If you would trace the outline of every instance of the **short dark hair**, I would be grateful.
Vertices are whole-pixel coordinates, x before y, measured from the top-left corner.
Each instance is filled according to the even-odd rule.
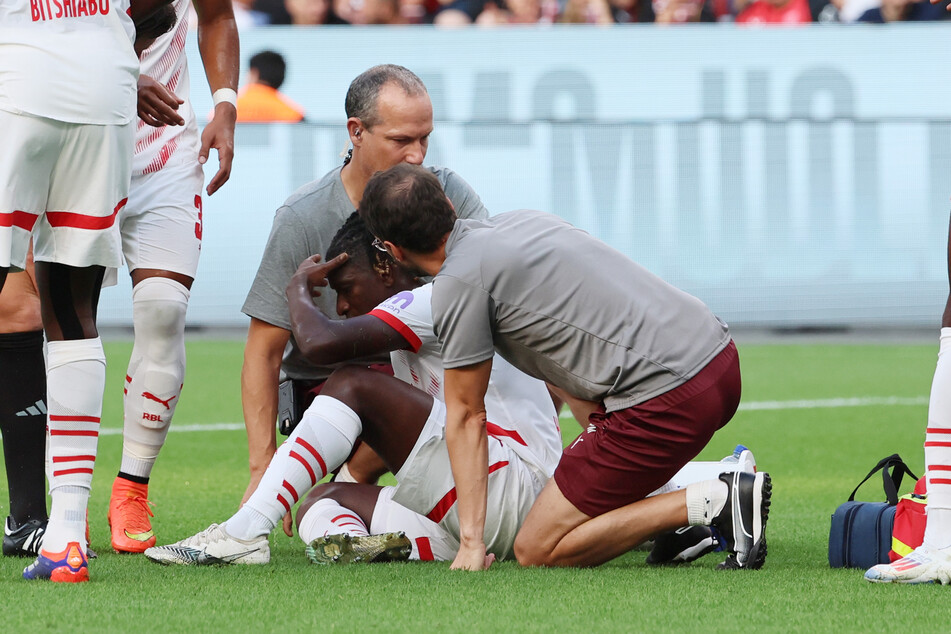
[[[369,229],[376,237],[417,253],[431,253],[438,248],[446,234],[450,232],[456,219],[456,215],[437,177],[429,170],[420,166],[403,163],[382,172],[376,173],[367,184],[358,210]]]
[[[275,89],[280,88],[284,81],[286,72],[286,63],[282,55],[274,51],[266,50],[258,53],[251,57],[249,63],[249,68],[257,70],[259,81]]]
[[[380,122],[377,105],[380,90],[387,84],[391,82],[395,83],[407,94],[412,96],[427,95],[428,91],[420,78],[413,72],[402,66],[391,64],[381,64],[373,67],[362,73],[351,82],[345,100],[345,111],[348,118],[359,118],[368,129]]]
[[[390,264],[395,265],[395,262],[389,254],[372,246],[374,237],[356,210],[348,218],[332,239],[325,255],[325,260],[328,261],[345,252],[349,255],[351,261],[360,260],[361,253],[366,262],[372,269],[383,268]]]

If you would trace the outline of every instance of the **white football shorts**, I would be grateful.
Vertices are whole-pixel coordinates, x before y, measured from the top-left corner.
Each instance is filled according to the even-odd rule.
[[[419,514],[440,525],[452,540],[453,558],[459,546],[459,525],[454,484],[445,437],[445,404],[436,400],[417,442],[403,466],[395,476],[398,482],[392,496],[393,501]],[[512,557],[515,538],[528,512],[547,481],[547,477],[535,467],[524,461],[512,450],[497,439],[489,436],[488,443],[489,466],[487,508],[484,536],[487,552],[494,553],[499,560]],[[395,527],[391,530],[403,530]]]
[[[118,216],[124,257],[129,271],[141,268],[167,270],[195,278],[198,266],[202,234],[202,200],[201,195],[204,179],[202,167],[197,161],[197,154],[194,161],[179,162],[171,161],[158,171],[143,175],[136,174],[132,177],[128,203]]]
[[[393,532],[404,532],[411,542],[412,546],[410,560],[433,561],[453,561],[459,548],[459,541],[444,528],[423,515],[409,509],[394,501],[395,486],[384,486],[381,491],[377,500],[369,528],[370,533],[374,535]]]
[[[0,266],[20,270],[25,266],[31,235],[34,239],[34,259],[79,267],[98,266],[113,267],[121,263],[121,250],[116,217],[125,204],[130,186],[134,123],[122,125],[96,125],[68,123],[0,110],[0,128],[3,132],[0,156]]]

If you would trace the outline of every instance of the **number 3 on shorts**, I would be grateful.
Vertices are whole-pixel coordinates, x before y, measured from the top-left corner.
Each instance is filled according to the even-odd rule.
[[[195,225],[195,232],[196,238],[200,241],[202,238],[202,200],[200,195],[196,195],[194,201],[195,206],[198,212],[198,220]]]

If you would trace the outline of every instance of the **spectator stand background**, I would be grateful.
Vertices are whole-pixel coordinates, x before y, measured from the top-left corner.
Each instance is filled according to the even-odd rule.
[[[945,251],[951,190],[951,87],[928,61],[947,43],[945,24],[757,29],[718,25],[665,29],[651,26],[476,29],[388,28],[253,29],[242,34],[242,50],[251,53],[268,47],[285,55],[291,72],[282,90],[306,109],[309,124],[239,126],[233,178],[217,195],[205,198],[203,257],[188,316],[190,326],[245,325],[240,307],[257,266],[276,208],[298,187],[339,164],[346,145],[342,100],[352,78],[375,63],[400,63],[419,73],[431,91],[437,121],[426,163],[451,166],[475,187],[492,213],[527,207],[551,211],[590,231],[675,284],[703,298],[729,323],[766,326],[884,325],[934,326],[947,293]],[[130,323],[127,279],[118,288],[104,290],[99,321],[110,326]],[[209,112],[210,97],[196,88],[195,112]],[[188,43],[191,60],[198,60],[194,41]]]

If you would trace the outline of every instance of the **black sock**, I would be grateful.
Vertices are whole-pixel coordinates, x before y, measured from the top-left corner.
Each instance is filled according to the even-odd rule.
[[[119,477],[127,480],[132,482],[146,485],[150,482],[148,477],[137,476],[126,473],[120,470],[117,475]]]
[[[10,514],[18,526],[33,519],[47,520],[45,466],[47,412],[46,405],[46,373],[43,352],[43,333],[37,332],[0,334],[0,427],[10,502]]]

